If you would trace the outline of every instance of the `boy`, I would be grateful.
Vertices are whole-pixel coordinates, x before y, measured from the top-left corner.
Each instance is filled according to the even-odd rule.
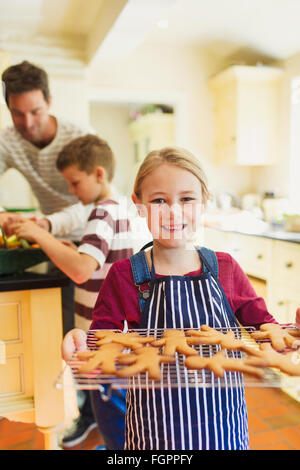
[[[93,203],[94,207],[88,219],[82,239],[78,248],[70,243],[66,245],[32,221],[27,220],[14,225],[14,231],[18,236],[37,243],[55,265],[76,283],[75,292],[75,327],[88,330],[92,317],[92,311],[97,298],[100,287],[112,263],[117,260],[130,257],[133,253],[133,240],[126,209],[112,194],[110,183],[113,177],[115,164],[113,152],[105,141],[94,135],[89,134],[82,137],[77,138],[65,146],[59,154],[57,159],[56,166],[68,183],[70,193],[74,194],[85,205]],[[78,427],[85,426],[88,433],[95,425],[93,416],[86,416],[82,413],[77,423]],[[117,433],[116,442],[112,439],[108,439],[113,447],[123,446],[122,437],[123,416],[119,416],[121,425]],[[63,438],[63,447],[71,447],[82,441],[82,432],[80,441],[73,439]],[[101,428],[102,434],[105,441],[105,429]],[[90,400],[86,398],[87,405]]]

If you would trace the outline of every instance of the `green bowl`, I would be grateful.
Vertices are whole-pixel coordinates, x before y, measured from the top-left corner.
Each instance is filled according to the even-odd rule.
[[[37,208],[3,208],[6,210],[4,211],[16,213],[19,212],[36,212],[37,210]]]
[[[45,261],[49,261],[49,259],[45,253],[39,248],[30,248],[26,249],[22,248],[9,248],[11,249],[0,248],[0,275],[7,275],[17,273],[22,273],[27,269],[40,263]]]

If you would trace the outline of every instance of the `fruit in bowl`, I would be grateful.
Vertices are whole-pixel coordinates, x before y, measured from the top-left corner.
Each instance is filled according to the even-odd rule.
[[[14,234],[8,237],[5,236],[2,229],[1,228],[0,235],[0,248],[12,249],[13,248],[22,248],[27,249],[33,247],[31,248],[36,248],[39,246],[37,245],[31,245],[27,240],[23,239],[24,238],[19,239],[16,234]]]

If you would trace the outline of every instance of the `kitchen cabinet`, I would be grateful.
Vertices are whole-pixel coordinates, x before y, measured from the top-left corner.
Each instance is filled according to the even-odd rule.
[[[300,285],[300,244],[284,242],[280,241],[273,241],[274,265],[275,263],[273,277],[276,282],[280,282],[283,281],[289,285],[298,292]]]
[[[225,165],[269,165],[275,163],[278,144],[278,126],[279,118],[280,86],[282,71],[277,68],[262,66],[232,66],[211,79],[208,84],[212,92],[214,103],[214,155],[216,164]]]
[[[262,282],[265,282],[265,299],[268,309],[279,323],[294,323],[296,309],[300,306],[300,286],[299,282],[300,276],[300,243],[293,243],[261,236],[251,235],[205,227],[204,232],[204,245],[216,251],[222,251],[230,253],[237,261],[248,276],[256,278],[262,291]],[[253,281],[254,288],[257,281]]]
[[[0,277],[0,331],[1,349],[4,354],[0,363],[0,415],[12,421],[29,422],[34,422],[44,435],[45,443],[45,449],[57,449],[56,434],[59,427],[64,421],[64,395],[62,391],[55,388],[54,384],[63,367],[63,363],[61,355],[62,333],[61,288],[69,282],[68,278],[31,273],[25,273],[21,275]]]
[[[294,323],[295,317],[296,309],[300,307],[300,286],[299,282],[300,276],[300,243],[273,239],[270,237],[258,236],[208,227],[204,227],[204,234],[203,245],[216,251],[222,251],[230,253],[239,263],[242,268],[246,273],[257,294],[261,296],[265,299],[268,309],[275,319],[281,324]],[[289,381],[290,386],[287,388],[284,381],[281,382],[282,390],[296,400],[300,402],[300,395],[299,378],[296,377]],[[278,377],[283,377],[280,373]]]
[[[268,240],[261,237],[256,237],[249,235],[241,234],[227,231],[217,230],[210,228],[205,228],[205,240],[208,244],[208,246],[216,251],[225,251],[232,255],[243,268],[248,275],[264,280],[266,280],[269,276],[270,264],[272,255],[271,250],[272,245]]]
[[[229,251],[243,267],[246,272],[251,276],[264,280],[268,279],[271,259],[271,243],[267,240],[263,238],[253,237],[246,235],[231,234],[229,237],[230,242],[229,247],[232,246],[232,250]]]
[[[290,323],[294,323],[295,317],[296,309],[300,307],[300,297],[299,293],[290,287],[289,284],[272,282],[268,287],[268,305],[269,309],[272,313],[278,322],[282,324]]]
[[[149,113],[130,123],[129,128],[130,133],[134,146],[135,161],[134,162],[136,166],[139,166],[146,156],[151,150],[159,149],[168,146],[174,145],[175,141],[175,134],[174,115],[167,113]]]
[[[294,322],[295,313],[297,308],[300,307],[300,244],[277,241],[273,241],[273,245],[272,249],[273,255],[273,259],[272,272],[268,280],[268,300],[270,310],[276,312],[276,319],[282,323],[287,323]]]

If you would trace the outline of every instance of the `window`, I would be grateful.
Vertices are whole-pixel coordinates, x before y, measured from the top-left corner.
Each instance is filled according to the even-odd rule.
[[[292,206],[296,211],[300,212],[300,76],[292,80],[291,88],[291,103],[290,148],[290,164],[289,183],[290,193],[289,195]]]

